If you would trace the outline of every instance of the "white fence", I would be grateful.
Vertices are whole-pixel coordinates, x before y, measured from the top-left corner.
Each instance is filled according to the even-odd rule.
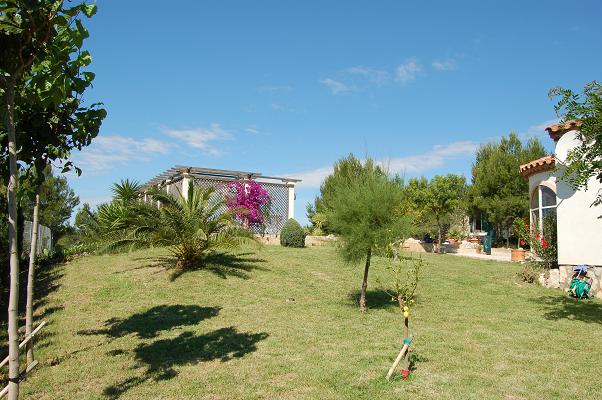
[[[38,229],[38,236],[36,254],[41,255],[46,248],[50,252],[52,249],[52,237],[51,230],[47,227],[43,225],[39,224]],[[23,249],[29,249],[31,241],[32,233],[32,221],[24,221],[23,242]]]

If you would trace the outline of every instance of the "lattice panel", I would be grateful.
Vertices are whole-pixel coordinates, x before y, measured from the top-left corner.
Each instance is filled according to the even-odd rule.
[[[42,254],[45,249],[51,252],[52,248],[52,237],[51,230],[47,227],[43,225],[39,224],[38,227],[38,236],[36,252],[38,255]],[[32,229],[33,223],[30,221],[24,221],[24,225],[23,236],[22,240],[23,244],[23,248],[28,252],[30,247],[32,234]]]
[[[193,184],[196,186],[201,187],[205,189],[211,188],[215,189],[214,198],[216,202],[220,200],[224,200],[229,194],[228,181],[209,179],[205,179],[198,177],[194,177]],[[222,213],[228,209],[225,205],[218,210]]]
[[[179,193],[182,193],[182,180],[180,180],[176,182],[170,184],[170,195],[174,196],[175,198],[179,198]]]
[[[264,224],[265,226],[265,233],[272,234],[279,234],[284,224],[288,218],[288,188],[286,185],[269,183],[262,183],[260,184],[268,191],[270,198],[269,208],[264,215],[266,216]]]
[[[265,217],[264,222],[264,227],[253,227],[252,229],[257,233],[279,234],[288,216],[288,189],[287,185],[259,182],[268,192],[270,199],[267,209],[263,211]],[[205,189],[210,187],[215,189],[216,200],[223,199],[232,194],[227,186],[230,181],[213,179],[207,179],[200,177],[194,177],[194,185]],[[224,212],[228,209],[225,206],[219,211]]]

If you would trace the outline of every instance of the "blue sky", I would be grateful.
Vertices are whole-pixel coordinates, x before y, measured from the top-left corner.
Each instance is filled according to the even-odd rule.
[[[98,1],[99,11],[87,24],[91,35],[86,44],[94,59],[90,69],[97,74],[94,86],[85,97],[88,102],[103,101],[109,113],[94,144],[73,156],[84,172],[80,178],[70,177],[70,183],[83,202],[97,204],[110,198],[110,184],[126,177],[144,182],[175,164],[262,172],[266,175],[286,176],[304,179],[297,189],[296,218],[305,223],[305,206],[317,194],[320,180],[329,173],[332,163],[351,152],[362,157],[367,155],[387,163],[392,171],[408,177],[446,173],[469,174],[477,146],[515,130],[525,137],[538,136],[550,148],[543,128],[556,118],[547,90],[558,85],[579,90],[589,81],[602,79],[602,27],[600,23],[601,1],[529,1],[421,1],[176,1],[168,2],[130,1]]]

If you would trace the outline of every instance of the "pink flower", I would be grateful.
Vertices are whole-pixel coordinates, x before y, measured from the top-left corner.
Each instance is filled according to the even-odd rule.
[[[226,204],[228,208],[235,211],[235,215],[247,225],[263,223],[263,216],[261,207],[269,203],[270,197],[267,191],[258,183],[252,180],[245,181],[237,181],[229,183],[228,186],[234,195],[226,199]]]

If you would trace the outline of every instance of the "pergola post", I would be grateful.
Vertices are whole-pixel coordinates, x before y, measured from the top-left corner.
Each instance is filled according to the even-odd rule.
[[[156,203],[158,210],[161,206],[161,203],[158,199],[157,201],[157,205]],[[161,186],[161,184],[157,184],[157,189],[160,190]]]
[[[295,196],[295,187],[294,183],[290,182],[287,183],[288,191],[288,219],[294,218]]]
[[[182,196],[185,202],[188,198],[188,193],[190,184],[192,181],[192,177],[188,172],[184,172],[183,174],[182,185]]]

